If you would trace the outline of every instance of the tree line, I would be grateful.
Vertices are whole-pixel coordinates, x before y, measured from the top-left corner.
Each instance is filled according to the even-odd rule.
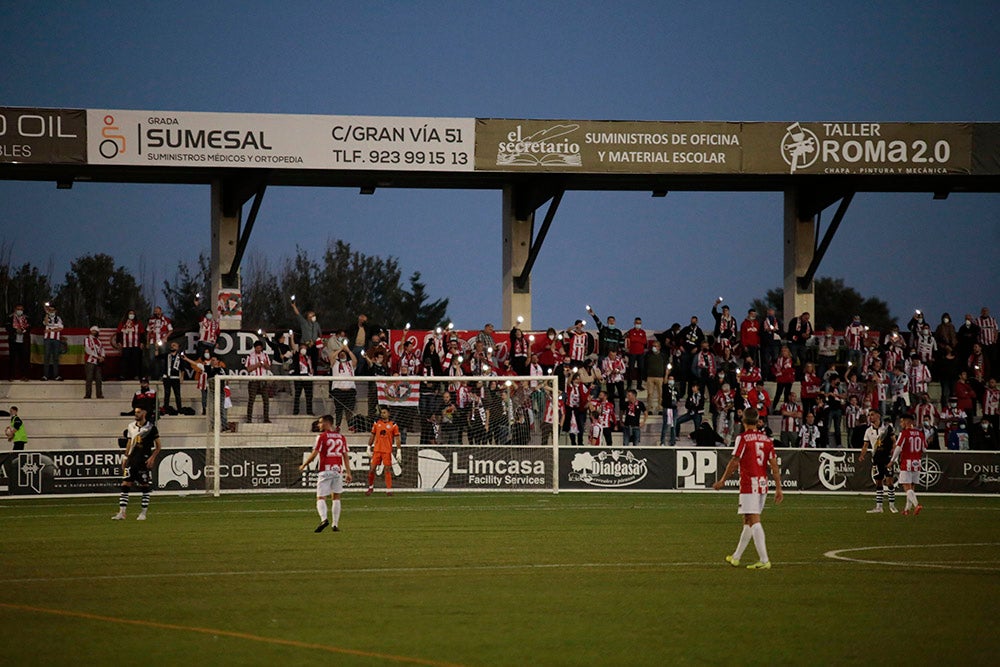
[[[296,328],[288,299],[294,294],[300,311],[314,310],[325,329],[346,327],[362,312],[374,323],[389,328],[402,328],[407,323],[416,328],[432,328],[447,322],[448,298],[432,300],[416,270],[404,282],[397,258],[370,256],[354,250],[342,240],[331,240],[320,257],[314,258],[298,247],[293,257],[283,258],[275,269],[261,253],[252,254],[242,269],[243,329],[279,329]],[[33,325],[41,322],[46,301],[54,303],[67,327],[115,327],[131,308],[144,319],[155,305],[161,305],[178,330],[192,330],[207,310],[214,310],[210,288],[210,268],[207,253],[201,253],[193,265],[179,261],[174,279],[164,281],[161,292],[163,304],[149,303],[141,284],[125,266],[116,266],[113,256],[105,254],[84,255],[72,261],[62,283],[54,284],[50,274],[31,264],[12,265],[10,243],[0,246],[0,303],[6,314],[21,303]]]

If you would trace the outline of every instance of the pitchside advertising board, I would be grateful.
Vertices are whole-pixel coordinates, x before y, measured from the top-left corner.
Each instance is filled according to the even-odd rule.
[[[547,490],[553,487],[552,448],[538,447],[489,448],[474,446],[406,446],[403,451],[401,474],[394,476],[394,488],[416,490]],[[216,471],[223,491],[282,491],[315,489],[317,461],[307,471],[298,470],[309,454],[315,438],[307,435],[293,438],[300,444],[278,447],[248,447],[221,450],[219,464],[207,463],[205,449],[164,449],[153,469],[153,489],[167,492],[204,492],[213,488]],[[124,451],[119,449],[102,450],[26,452],[8,453],[0,468],[0,495],[33,496],[55,494],[115,494],[120,488]],[[365,447],[352,447],[350,453],[354,480],[347,488],[361,489],[366,487],[370,461]]]
[[[562,448],[558,449],[560,491],[702,491],[710,489],[729,461],[729,450],[709,448]],[[394,477],[394,488],[430,491],[545,491],[553,489],[553,451],[547,447],[521,447],[509,448],[445,445],[412,445],[404,447],[401,474]],[[213,488],[216,472],[223,491],[282,491],[315,489],[315,468],[300,472],[298,468],[308,456],[313,438],[303,434],[286,446],[221,449],[219,464],[207,463],[205,449],[164,449],[153,470],[154,489],[162,493],[204,492]],[[111,494],[118,492],[124,453],[119,449],[75,451],[10,452],[0,465],[0,494],[17,496]],[[861,463],[855,450],[798,450],[780,449],[778,453],[784,489],[815,492],[863,492],[873,489],[870,460]],[[918,487],[921,492],[964,494],[1000,494],[1000,454],[989,452],[934,452],[928,454]],[[349,489],[364,489],[371,460],[364,447],[351,447],[351,462],[355,475]],[[737,491],[738,481],[728,480],[727,489]]]
[[[877,176],[965,174],[992,175],[1000,173],[1000,123],[818,122],[693,122],[496,119],[259,114],[101,109],[0,108],[0,163],[71,164],[132,166],[460,172],[535,172],[691,175],[710,174],[843,174]]]

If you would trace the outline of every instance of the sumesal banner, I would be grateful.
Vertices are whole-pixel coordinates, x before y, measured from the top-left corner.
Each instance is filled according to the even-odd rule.
[[[87,152],[88,162],[93,165],[108,165],[309,169],[386,170],[457,172],[473,170],[475,119],[178,112],[93,109],[87,111],[88,133]]]

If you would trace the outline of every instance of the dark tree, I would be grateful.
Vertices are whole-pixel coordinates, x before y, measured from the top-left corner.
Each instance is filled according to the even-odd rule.
[[[58,287],[56,302],[67,325],[80,327],[94,325],[107,327],[117,325],[122,316],[131,308],[144,313],[149,307],[135,278],[123,267],[115,267],[113,258],[107,254],[84,255],[73,261],[63,284]]]
[[[829,325],[841,331],[850,321],[854,314],[859,314],[864,323],[879,331],[886,331],[895,321],[886,302],[876,297],[864,297],[855,289],[844,284],[844,280],[839,278],[822,277],[815,280],[815,310],[812,319],[817,330]],[[762,316],[768,307],[774,307],[785,325],[794,314],[783,314],[783,288],[769,289],[764,299],[755,299],[751,304]]]
[[[209,258],[204,253],[200,253],[197,260],[197,266],[193,271],[185,262],[179,262],[174,281],[164,281],[163,296],[166,302],[165,314],[173,320],[175,331],[181,332],[195,330],[201,317],[209,310],[215,310],[213,301],[214,297],[210,289],[210,275]]]

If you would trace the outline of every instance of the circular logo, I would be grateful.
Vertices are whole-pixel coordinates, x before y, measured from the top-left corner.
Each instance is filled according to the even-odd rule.
[[[936,460],[927,457],[923,462],[919,476],[919,484],[925,488],[929,488],[936,485],[940,480],[944,472]]]
[[[817,161],[819,154],[819,140],[815,133],[796,122],[788,127],[781,143],[781,155],[784,161],[789,165],[791,173],[795,174],[796,170],[810,167]]]

